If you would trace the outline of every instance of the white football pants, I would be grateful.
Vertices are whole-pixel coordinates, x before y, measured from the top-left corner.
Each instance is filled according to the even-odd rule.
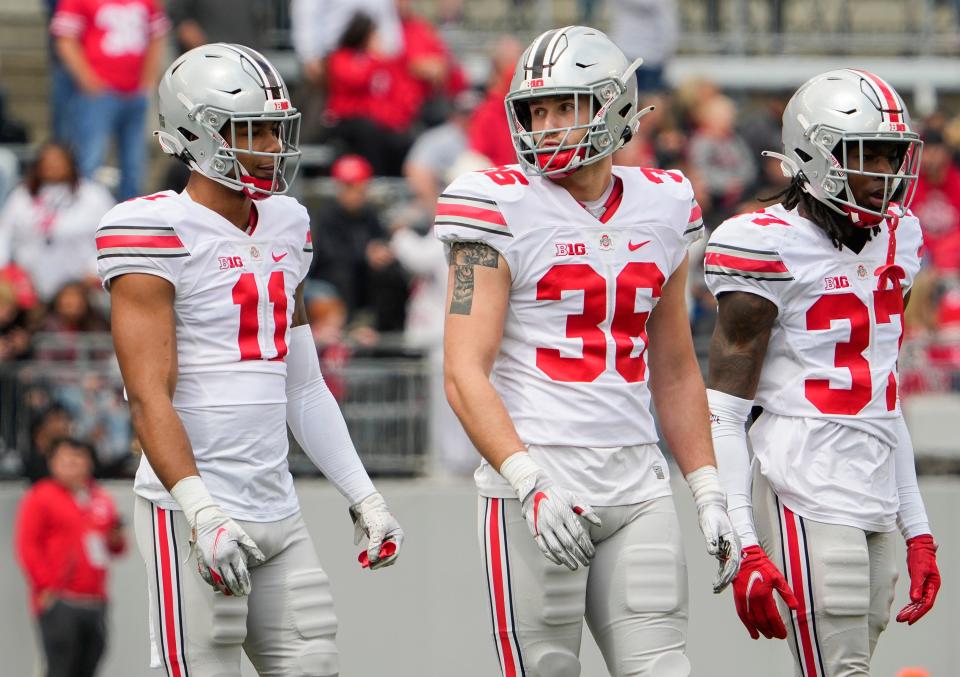
[[[801,607],[794,613],[775,595],[788,635],[787,640],[795,661],[795,677],[869,677],[871,657],[878,638],[888,622],[898,574],[894,555],[897,532],[867,532],[855,527],[822,523],[802,517],[783,505],[759,471],[759,464],[755,462],[753,477],[753,510],[760,545],[785,576]]]
[[[590,566],[573,571],[548,561],[538,548],[523,518],[519,500],[479,497],[479,537],[486,572],[493,636],[503,677],[577,677],[580,673],[579,652],[584,618],[603,655],[612,676],[687,677],[691,670],[685,652],[688,616],[687,571],[677,516],[671,496],[634,505],[594,508],[603,523],[600,529],[583,522],[597,548]]]
[[[241,677],[241,647],[261,676],[308,677],[331,677],[339,674],[336,640],[337,623],[330,587],[300,513],[277,522],[261,523],[237,521],[268,559],[251,570],[252,592],[248,597],[228,596],[216,591],[199,576],[195,557],[190,555],[190,530],[182,512],[164,509],[138,496],[135,508],[135,528],[138,546],[146,565],[148,583],[151,667],[164,667],[167,677]]]

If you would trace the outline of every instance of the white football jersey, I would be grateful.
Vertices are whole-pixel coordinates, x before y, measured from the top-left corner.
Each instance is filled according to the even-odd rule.
[[[286,403],[286,355],[296,289],[310,268],[312,249],[307,210],[291,197],[274,196],[256,203],[258,217],[255,226],[246,233],[215,212],[193,201],[188,194],[168,191],[119,204],[104,217],[97,232],[98,271],[108,290],[112,278],[128,273],[144,273],[159,276],[174,284],[178,367],[178,380],[173,402],[189,436],[200,472],[212,495],[232,517],[250,521],[270,521],[287,517],[297,511],[297,501],[287,464]],[[143,455],[135,483],[136,493],[169,509],[178,509]]]
[[[903,329],[903,295],[909,290],[920,267],[921,229],[912,213],[901,219],[895,233],[895,263],[904,272],[899,288],[877,276],[887,263],[891,236],[886,226],[857,253],[845,247],[839,251],[819,226],[778,204],[754,213],[737,216],[726,221],[711,235],[704,261],[705,279],[713,295],[741,290],[773,301],[779,312],[769,340],[755,401],[767,412],[782,417],[813,420],[787,437],[803,441],[799,446],[787,444],[784,436],[751,434],[754,451],[774,489],[789,507],[809,518],[876,529],[878,524],[892,525],[897,505],[891,450],[897,443],[892,421],[901,415],[897,398],[897,361]],[[864,432],[880,440],[881,444],[841,444],[836,441],[845,428],[856,439]],[[869,495],[879,498],[869,510],[859,497]],[[845,458],[839,463],[830,455],[842,447]]]
[[[539,446],[561,446],[600,450],[625,447],[643,449],[657,442],[648,386],[646,323],[666,281],[686,257],[687,247],[703,234],[702,220],[689,181],[679,172],[614,166],[614,183],[599,219],[552,180],[524,175],[516,165],[461,175],[439,196],[435,232],[443,242],[482,241],[498,251],[509,267],[512,281],[501,346],[490,377],[525,444]],[[484,464],[477,477],[481,492],[508,491],[510,486]]]

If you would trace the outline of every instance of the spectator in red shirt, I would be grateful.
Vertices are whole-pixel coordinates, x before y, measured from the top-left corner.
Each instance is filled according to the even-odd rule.
[[[498,166],[517,163],[517,159],[503,101],[509,87],[517,60],[522,52],[522,47],[512,36],[503,36],[498,41],[492,54],[492,71],[485,98],[476,109],[470,122],[468,134],[469,149],[489,159],[489,165]]]
[[[120,167],[120,180],[117,190],[118,200],[125,200],[139,195],[141,177],[145,163],[144,120],[148,104],[146,92],[154,87],[164,44],[163,36],[169,29],[170,23],[157,0],[60,0],[50,28],[56,42],[56,50],[80,90],[72,100],[70,137],[83,176],[89,177],[102,165],[110,137],[114,136]]]
[[[405,75],[410,79],[412,88],[415,93],[415,107],[421,119],[430,126],[442,123],[447,109],[442,103],[451,100],[467,88],[469,83],[461,66],[457,63],[440,34],[432,23],[415,13],[412,0],[396,0],[397,13],[399,17],[404,46],[402,54],[405,67]]]
[[[21,501],[16,528],[16,551],[29,583],[31,609],[38,619],[47,665],[47,677],[92,677],[103,653],[106,637],[107,568],[111,558],[123,554],[126,544],[121,523],[112,498],[92,480],[94,451],[87,443],[64,437],[53,445],[49,461],[51,477],[40,481],[29,490]]]
[[[328,59],[328,94],[326,116],[332,125],[331,137],[345,146],[344,151],[361,155],[370,162],[376,175],[399,176],[402,162],[411,143],[410,128],[418,112],[416,83],[403,74],[404,62],[402,56],[388,57],[379,46],[379,39],[372,18],[358,12],[347,26],[337,48]]]
[[[929,130],[923,135],[924,145],[921,160],[920,177],[911,209],[919,219],[923,229],[924,242],[932,264],[940,270],[960,270],[960,254],[957,250],[960,239],[960,169],[953,159],[950,148],[939,131]]]

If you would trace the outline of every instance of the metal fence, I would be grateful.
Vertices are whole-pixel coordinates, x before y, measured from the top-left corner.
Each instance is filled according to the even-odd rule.
[[[94,442],[101,464],[112,474],[127,475],[135,469],[140,447],[133,433],[118,366],[109,348],[109,335],[90,335],[79,341],[41,335],[35,345],[37,353],[71,355],[67,362],[48,359],[0,365],[0,476],[19,476],[23,461],[32,448],[32,426],[52,404],[65,407],[72,420],[71,434]],[[325,368],[325,377],[339,398],[347,424],[362,460],[372,474],[413,475],[426,471],[429,448],[428,433],[428,365],[421,356],[409,353],[394,357],[373,356],[353,358],[345,364]],[[317,470],[291,438],[290,467],[295,474],[318,474]]]

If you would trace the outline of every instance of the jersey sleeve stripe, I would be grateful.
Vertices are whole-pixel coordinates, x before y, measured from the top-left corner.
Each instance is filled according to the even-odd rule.
[[[705,258],[704,265],[704,274],[709,275],[739,277],[775,281],[791,281],[793,277],[781,262],[744,259],[738,257],[713,253],[708,253]]]
[[[186,249],[178,250],[134,249],[136,248],[114,248],[100,251],[98,255],[97,260],[120,257],[141,258],[171,258],[186,257],[190,255]]]
[[[154,249],[184,249],[183,243],[177,235],[147,235],[143,234],[127,235],[110,234],[96,237],[96,246],[100,250],[122,247],[131,248]]]
[[[438,219],[434,222],[436,226],[457,226],[491,233],[501,235],[512,238],[513,234],[505,230],[488,227],[479,224],[484,222],[479,222],[472,220],[462,218],[457,220],[447,219]]]
[[[97,236],[158,236],[162,237],[167,236],[177,236],[173,228],[138,226],[103,226],[97,230]]]
[[[764,260],[773,260],[778,261],[782,260],[778,252],[771,250],[758,250],[720,243],[712,242],[708,244],[706,251],[708,252],[733,254],[740,257]]]
[[[705,265],[726,271],[745,272],[776,273],[790,274],[788,270],[782,261],[754,259],[712,252],[708,252],[705,257]]]
[[[472,220],[487,222],[493,224],[507,227],[506,221],[499,211],[479,207],[445,203],[438,203],[436,211],[436,217],[466,217]]]
[[[469,196],[446,193],[443,193],[439,196],[438,203],[443,204],[475,204],[475,206],[492,205],[490,206],[497,207],[497,202],[493,200]]]

